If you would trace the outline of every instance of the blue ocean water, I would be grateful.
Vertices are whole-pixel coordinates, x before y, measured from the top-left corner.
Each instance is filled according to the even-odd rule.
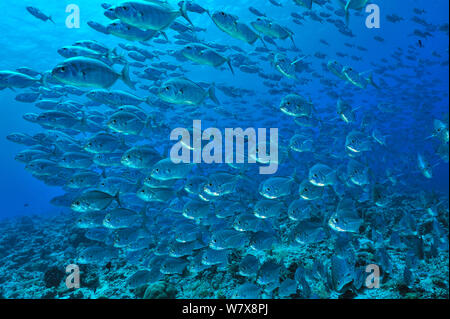
[[[448,298],[448,270],[442,274],[435,268],[448,265],[448,203],[449,186],[448,155],[448,1],[373,1],[380,9],[380,28],[367,28],[365,5],[359,10],[350,9],[348,27],[341,0],[317,0],[310,9],[291,0],[215,1],[199,0],[194,2],[210,12],[199,13],[187,5],[187,13],[194,28],[181,15],[174,20],[188,30],[180,32],[169,27],[143,43],[96,31],[87,24],[90,20],[105,25],[110,23],[100,0],[57,1],[3,0],[0,45],[0,71],[12,71],[25,66],[37,72],[35,84],[13,86],[7,79],[8,74],[0,76],[1,189],[3,227],[0,258],[9,270],[36,269],[22,261],[11,263],[21,252],[11,253],[10,234],[16,230],[26,232],[23,223],[33,225],[29,241],[67,239],[46,262],[39,266],[32,288],[5,287],[0,293],[7,298],[68,297],[78,293],[51,286],[39,290],[50,268],[64,269],[70,262],[98,267],[99,292],[81,285],[82,297],[136,298],[144,296],[142,286],[172,291],[169,297],[186,298],[251,297],[278,298],[333,298],[339,296],[367,298]],[[219,164],[198,164],[187,175],[177,179],[169,194],[153,194],[156,198],[144,200],[135,196],[152,170],[152,166],[136,169],[121,163],[117,166],[61,167],[62,153],[53,150],[51,170],[42,174],[23,167],[27,164],[14,158],[18,152],[40,145],[46,147],[67,146],[68,141],[54,140],[50,132],[64,132],[78,142],[81,153],[95,156],[83,149],[87,140],[99,132],[107,132],[119,137],[121,155],[137,144],[151,144],[164,158],[174,142],[169,139],[169,132],[177,127],[192,128],[192,120],[202,120],[203,128],[278,128],[279,171],[273,176],[257,174],[261,163],[246,166]],[[57,81],[51,71],[66,59],[57,50],[81,40],[94,40],[112,50],[117,47],[113,69],[118,72],[129,63],[131,80],[138,83],[133,91],[120,79],[108,90],[123,90],[152,102],[139,104],[146,117],[153,117],[150,133],[133,135],[115,131],[106,123],[119,106],[91,100],[86,93],[100,87],[86,87],[75,81]],[[117,228],[97,227],[98,232],[86,241],[83,236],[94,227],[76,227],[76,217],[87,212],[71,208],[71,202],[57,205],[51,200],[68,193],[72,202],[86,190],[102,188],[98,184],[76,189],[66,187],[70,176],[81,171],[95,172],[103,178],[126,177],[133,187],[119,194],[122,207],[137,212],[144,210],[147,228],[156,233],[140,235],[142,228],[119,227],[131,233],[116,235]],[[98,130],[44,126],[26,121],[23,114],[49,111],[34,106],[38,101],[49,99],[58,102],[76,101],[74,114],[79,118],[96,114]],[[250,44],[222,31],[212,19],[221,12],[230,14],[232,31],[240,22],[249,26],[258,19],[270,21],[293,38],[282,39],[256,32],[263,39]],[[206,94],[202,101],[183,100],[185,91],[176,95],[177,103],[171,103],[158,93],[171,80],[181,76],[201,85],[195,88]],[[202,43],[208,45],[230,61],[234,75],[226,63],[218,67],[191,62],[179,52],[184,47]],[[202,262],[202,256],[211,249],[211,238],[231,235],[221,233],[228,228],[245,237],[226,248],[231,255],[216,264]],[[205,201],[186,190],[187,181],[199,176],[216,181],[219,185],[232,184],[232,189]],[[263,241],[277,240],[269,247],[254,249],[257,231],[237,231],[233,227],[241,214],[255,217],[262,223]],[[391,260],[381,266],[383,278],[380,290],[363,289],[360,272],[367,263],[381,264],[381,260]],[[113,293],[120,280],[104,275],[102,263],[111,260],[115,272],[129,277],[138,271],[147,271],[141,282]],[[177,224],[188,223],[200,240],[199,247],[179,247]],[[184,208],[189,202],[208,204],[208,217],[195,218],[175,209],[177,199]],[[37,138],[28,146],[6,139],[11,133],[50,134],[46,144]],[[322,189],[319,197],[309,201],[299,196],[299,186],[304,181]],[[330,170],[324,188],[312,179],[311,170],[317,164],[325,164]],[[261,266],[243,276],[237,269],[247,255],[256,256]],[[66,7],[71,4],[79,6],[80,28],[68,28]],[[289,208],[295,200],[303,200],[301,208],[312,211],[310,218],[288,216]],[[288,94],[297,94],[301,99],[291,115],[279,105]],[[80,258],[85,249],[98,246],[113,250],[105,257]],[[269,218],[258,218],[255,206],[268,204],[263,201],[276,201],[282,208],[266,207]],[[138,64],[129,52],[136,50],[132,45],[154,56]],[[345,212],[342,218],[352,219],[344,226],[330,226],[333,212]],[[38,8],[55,22],[39,20],[27,11],[28,5]],[[296,135],[313,143],[306,151],[299,151],[292,139]],[[23,103],[16,100],[18,94],[41,92],[35,102]],[[347,147],[351,132],[358,132],[362,150]],[[235,204],[238,208],[224,218],[217,216],[220,209]],[[145,69],[151,66],[162,72],[153,79],[145,78]],[[337,101],[345,101],[351,108],[344,114],[337,114]],[[115,203],[103,206],[103,199],[94,211],[106,213],[115,208]],[[344,254],[337,260],[331,258],[331,252],[345,251],[349,246],[353,252],[351,256]],[[66,92],[63,85],[70,85],[84,91],[79,96]],[[219,106],[205,92],[214,83]],[[273,196],[264,191],[265,184],[274,192],[288,189],[287,193]],[[330,60],[341,64],[338,76],[330,69]],[[352,178],[349,164],[357,161],[358,176]],[[315,232],[303,240],[297,236],[305,233],[306,224]],[[217,289],[203,287],[207,278],[213,278]],[[350,269],[351,279],[334,280],[346,272],[341,268]],[[43,237],[36,231],[44,226],[53,229]],[[430,166],[421,169],[417,157],[424,158]],[[114,268],[117,260],[130,266],[121,270]],[[170,247],[188,251],[178,254],[167,253]],[[213,178],[223,170],[233,177]],[[259,17],[250,11],[251,6],[267,16]],[[117,236],[111,241],[99,240],[97,236]],[[173,10],[181,10],[177,1],[169,1]],[[68,93],[47,98],[48,91]],[[177,271],[160,270],[165,262]],[[220,287],[219,282],[230,278],[230,286]],[[120,6],[122,1],[110,1],[107,6]],[[122,235],[129,240],[127,245],[119,245]],[[312,114],[301,113],[312,104]],[[304,261],[318,254],[317,261]],[[167,7],[150,1],[147,5]],[[148,240],[144,246],[132,245]],[[348,124],[346,115],[355,118]],[[18,216],[33,216],[24,221]],[[402,282],[410,273],[413,279]],[[341,67],[351,67],[347,74]],[[285,180],[270,180],[275,176]]]

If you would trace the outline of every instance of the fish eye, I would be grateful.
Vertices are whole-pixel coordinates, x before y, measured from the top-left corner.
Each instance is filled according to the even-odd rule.
[[[167,86],[165,89],[167,91],[171,90],[169,89],[171,88]]]
[[[219,13],[223,16],[225,16],[225,13],[223,12]]]
[[[316,174],[312,175],[317,178],[319,176]]]

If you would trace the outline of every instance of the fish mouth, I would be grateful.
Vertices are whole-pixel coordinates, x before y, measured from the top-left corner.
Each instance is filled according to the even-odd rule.
[[[339,227],[336,223],[336,220],[333,218],[331,218],[328,223],[329,227],[336,231],[341,232],[345,232],[345,230],[344,229]]]
[[[191,220],[195,220],[195,218],[194,217],[189,215],[188,213],[184,212],[182,214],[183,218],[184,217]]]
[[[254,211],[254,215],[258,218],[263,219],[265,219],[269,217],[263,214],[261,214],[256,211]]]
[[[310,180],[310,183],[314,185],[314,186],[323,187],[325,186],[325,183],[318,182],[313,180]]]
[[[217,192],[214,192],[208,189],[209,188],[204,188],[204,192],[208,195],[218,197],[221,195]]]
[[[359,153],[359,151],[351,146],[347,146],[347,150],[348,149],[353,152],[355,153]]]
[[[206,202],[209,202],[211,200],[201,194],[200,194],[198,195],[200,199]]]
[[[277,199],[277,197],[272,195],[265,194],[261,192],[260,194],[264,197],[268,199]]]

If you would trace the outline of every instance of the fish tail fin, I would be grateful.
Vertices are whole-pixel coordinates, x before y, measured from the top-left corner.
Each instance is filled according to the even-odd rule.
[[[290,36],[290,38],[291,40],[295,49],[297,49],[297,47],[294,40],[293,35],[292,33]]]
[[[287,149],[287,155],[290,161],[291,160],[293,162],[298,164],[299,165],[303,164],[299,162],[299,160],[294,157],[293,152],[290,146],[288,146]],[[293,175],[292,176],[294,180],[298,179],[298,176],[297,171],[295,168]]]
[[[334,170],[328,174],[327,177],[328,180],[332,182],[330,183],[333,185],[335,185],[338,181],[337,171]]]
[[[153,118],[152,116],[148,116],[144,123],[144,128],[148,128],[152,126],[152,122]]]
[[[48,87],[47,79],[48,75],[48,73],[43,73],[41,76],[40,80],[39,81],[42,86],[47,87]]]
[[[123,69],[121,73],[121,77],[125,84],[131,88],[131,89],[136,90],[135,86],[136,82],[133,82],[130,78],[129,72],[129,68],[128,64],[126,64]]]
[[[297,168],[294,168],[294,170],[291,176],[293,181],[296,183],[300,184],[302,182],[299,177],[297,172]],[[291,151],[289,147],[288,152],[290,152]]]
[[[137,135],[146,138],[150,136],[150,134],[149,129],[152,128],[152,119],[154,119],[150,116],[148,116],[145,120],[143,124],[141,129],[139,131]]]
[[[150,106],[154,105],[153,104],[152,97],[150,96],[146,98],[145,103]]]
[[[122,207],[122,204],[120,200],[120,191],[116,191],[118,192],[114,195],[114,199],[117,203],[119,207]]]
[[[268,49],[267,45],[262,37],[259,37],[260,40],[265,48]]]
[[[341,183],[335,182],[337,183],[332,184],[331,187],[335,193],[338,197],[342,197],[345,193],[345,188],[343,184]]]
[[[117,52],[117,48],[116,48],[112,51],[116,52],[114,53],[116,57],[118,60],[119,61],[125,64],[127,63],[127,60],[125,58],[125,54],[123,53],[118,54]]]
[[[215,94],[215,86],[213,83],[210,88],[208,90],[208,94],[212,101],[218,105],[220,105],[220,103]]]
[[[244,164],[239,170],[239,171],[235,178],[238,180],[245,180],[249,181],[250,179],[247,175],[247,168]]]
[[[115,56],[114,52],[115,48],[114,50],[109,50],[108,48],[107,54],[106,52],[105,57],[108,61],[109,62],[112,64],[113,62],[113,57]]]
[[[107,178],[106,174],[106,170],[104,166],[102,169],[101,177],[103,178]]]
[[[194,26],[192,22],[188,16],[187,13],[187,2],[185,1],[184,0],[180,8],[181,17],[182,16],[190,25]]]
[[[160,31],[160,33],[164,38],[168,43],[169,41],[169,39],[167,35],[164,31]]]
[[[148,204],[149,203],[145,202],[142,208],[138,213],[140,215],[143,217],[144,217],[142,221],[143,221],[143,225],[141,226],[144,226],[145,222],[146,213],[148,208]]]
[[[233,75],[235,74],[235,73],[232,66],[230,59],[229,60],[228,58],[227,63]]]
[[[381,88],[374,82],[373,77],[373,73],[370,73],[367,79],[369,83],[377,89],[379,90]]]

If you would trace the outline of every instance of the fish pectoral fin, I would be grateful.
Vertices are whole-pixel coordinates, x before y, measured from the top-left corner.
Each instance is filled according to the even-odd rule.
[[[352,0],[348,0],[344,8],[345,14],[345,19],[347,26],[349,23],[349,6]]]
[[[292,62],[291,65],[294,65],[300,62],[306,58],[306,56],[304,56]]]
[[[184,94],[184,90],[183,89],[179,89],[176,94],[178,96],[182,96]]]

